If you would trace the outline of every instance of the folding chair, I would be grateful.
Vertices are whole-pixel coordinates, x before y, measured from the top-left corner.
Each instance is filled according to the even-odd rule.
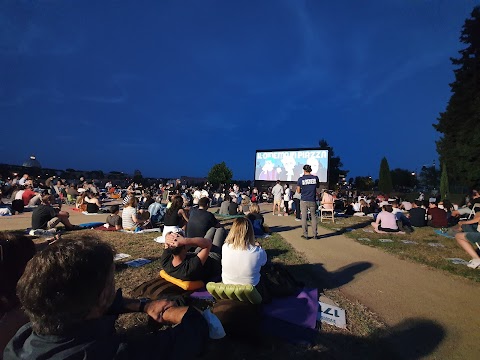
[[[320,221],[323,222],[323,220],[333,221],[331,222],[334,223],[334,204],[332,203],[325,203],[320,206]],[[326,205],[331,205],[331,208],[327,208],[323,207]]]
[[[467,218],[467,220],[468,220],[472,219],[475,215],[477,207],[479,210],[480,208],[480,203],[475,203],[472,208]]]

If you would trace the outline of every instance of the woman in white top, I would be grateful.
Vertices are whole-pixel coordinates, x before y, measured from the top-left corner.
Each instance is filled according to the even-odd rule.
[[[222,248],[222,282],[225,284],[250,284],[255,286],[259,284],[260,280],[260,270],[267,260],[266,252],[261,248],[259,243],[255,241],[253,226],[251,222],[246,218],[236,218]]]

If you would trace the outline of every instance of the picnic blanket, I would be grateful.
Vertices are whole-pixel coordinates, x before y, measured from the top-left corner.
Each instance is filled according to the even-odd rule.
[[[292,343],[314,343],[317,334],[316,327],[318,308],[318,290],[306,288],[300,291],[295,295],[285,297],[273,298],[271,303],[262,305],[262,320],[261,324],[262,330],[272,335],[286,340]],[[192,293],[190,296],[195,298],[213,300],[212,295],[202,288]]]
[[[222,219],[226,220],[231,219],[243,217],[245,217],[245,215],[244,214],[232,215],[223,215],[217,214],[215,213],[214,215],[219,218]]]
[[[47,230],[41,229],[35,229],[27,228],[25,232],[29,235],[31,236],[48,237],[52,237],[56,235],[57,233],[57,229],[55,228]]]
[[[118,230],[121,232],[136,234],[145,233],[155,232],[159,232],[161,231],[160,228],[155,228],[151,229],[145,229],[136,231],[128,230]]]
[[[86,211],[82,211],[82,214],[85,215],[104,215],[108,213],[105,212],[93,213],[89,213]]]
[[[105,224],[101,224],[103,225],[94,228],[94,230],[105,231],[117,231],[115,226],[112,226],[106,227]]]
[[[84,223],[77,225],[83,228],[95,228],[101,226],[103,226],[104,222],[91,222],[87,223]]]
[[[434,232],[438,235],[443,236],[449,238],[455,238],[455,235],[449,231],[447,229],[447,232],[442,232],[441,229],[435,229]]]

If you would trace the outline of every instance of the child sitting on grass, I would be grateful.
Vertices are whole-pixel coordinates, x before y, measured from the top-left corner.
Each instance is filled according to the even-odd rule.
[[[110,208],[110,214],[107,216],[106,223],[109,227],[115,227],[116,230],[121,230],[122,228],[122,219],[120,215],[119,217],[119,205],[112,205]]]

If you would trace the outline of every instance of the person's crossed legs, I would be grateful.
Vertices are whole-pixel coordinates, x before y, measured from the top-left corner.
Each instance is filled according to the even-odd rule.
[[[458,244],[466,251],[468,255],[470,255],[472,259],[468,266],[474,268],[480,267],[480,258],[472,244],[479,243],[480,241],[480,233],[476,232],[460,232],[455,235],[455,238]]]

